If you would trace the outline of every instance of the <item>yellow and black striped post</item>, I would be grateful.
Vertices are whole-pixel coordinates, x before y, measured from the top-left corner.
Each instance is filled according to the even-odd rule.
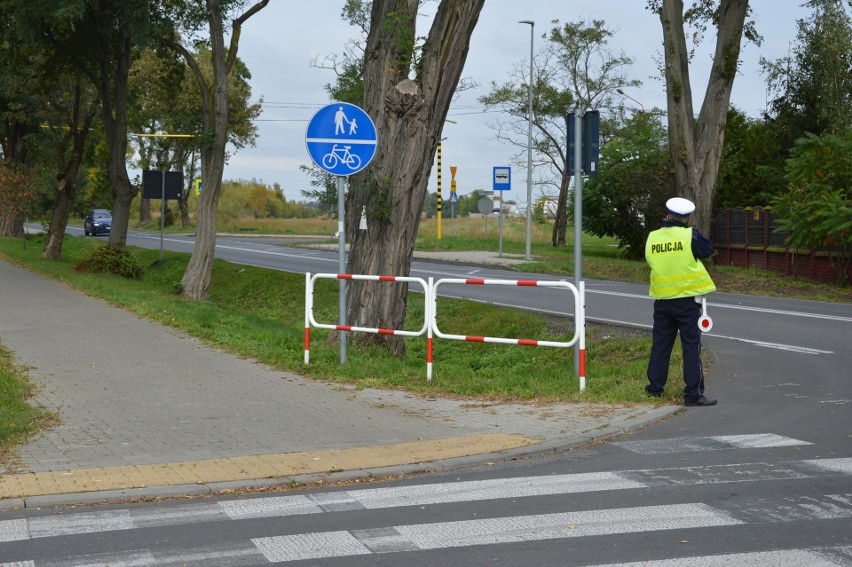
[[[441,192],[442,188],[442,146],[440,140],[437,147],[437,239],[441,240],[442,218],[442,196]]]
[[[455,211],[454,209],[457,198],[456,193],[456,178],[457,166],[450,166],[451,174],[451,235],[454,239],[454,225]]]

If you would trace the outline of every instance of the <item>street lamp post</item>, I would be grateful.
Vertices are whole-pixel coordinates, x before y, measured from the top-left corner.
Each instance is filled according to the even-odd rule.
[[[526,237],[525,260],[531,260],[532,209],[532,132],[533,110],[533,53],[534,31],[534,21],[530,20],[525,20],[517,22],[530,25],[530,67],[528,97],[528,146],[527,169],[527,199],[526,222]]]
[[[645,113],[645,109],[643,104],[639,101],[626,93],[621,89],[617,87],[616,92],[619,94],[625,97],[639,105],[642,113]]]

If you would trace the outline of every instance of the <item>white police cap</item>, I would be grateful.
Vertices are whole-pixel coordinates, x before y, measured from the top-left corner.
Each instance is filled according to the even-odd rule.
[[[666,204],[669,213],[676,216],[685,217],[693,213],[696,207],[692,202],[686,199],[678,197],[669,199]]]

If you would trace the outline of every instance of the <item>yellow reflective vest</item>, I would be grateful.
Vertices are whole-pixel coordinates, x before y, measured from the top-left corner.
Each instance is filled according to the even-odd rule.
[[[694,257],[692,249],[692,229],[688,227],[665,227],[650,233],[645,245],[645,258],[651,269],[649,296],[658,299],[670,299],[700,295],[713,292],[716,288],[703,264]]]

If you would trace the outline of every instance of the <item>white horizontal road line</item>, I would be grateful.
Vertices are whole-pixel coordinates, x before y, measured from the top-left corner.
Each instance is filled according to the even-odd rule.
[[[102,553],[67,557],[60,560],[39,560],[38,567],[91,567],[98,566],[121,567],[184,567],[188,565],[202,565],[206,567],[235,567],[261,564],[265,562],[263,556],[254,545],[247,541],[230,544],[213,545],[201,548],[184,548],[180,547],[157,549],[144,549],[114,553]],[[1,567],[22,565],[26,567],[35,565],[32,561],[22,563],[0,564]]]
[[[846,322],[852,322],[852,317],[830,315],[808,312],[755,307],[711,302],[708,301],[707,306],[713,308],[739,310],[782,315],[831,320]],[[649,296],[641,294],[608,291],[592,289],[587,287],[586,294],[595,294],[617,296],[635,299],[652,300]]]
[[[321,501],[314,495],[304,495],[273,497],[257,499],[219,502],[226,514],[233,519],[319,513],[347,509],[376,509],[514,498],[640,488],[647,487],[645,483],[627,479],[614,472],[602,472],[561,475],[495,479],[476,481],[367,489],[353,491],[326,493]]]
[[[314,559],[416,550],[439,549],[579,537],[668,530],[738,525],[743,522],[701,503],[682,504],[509,517],[453,522],[397,526],[375,530],[340,531],[259,538],[251,540],[270,562]]]
[[[689,557],[652,561],[600,565],[596,567],[728,567],[732,566],[749,567],[764,567],[770,565],[774,567],[837,567],[844,556],[852,555],[852,547],[837,547],[831,548],[776,551]]]
[[[802,461],[804,463],[827,471],[844,473],[852,476],[852,458],[838,458],[834,459],[819,459]]]
[[[738,337],[719,335],[713,333],[709,333],[708,336],[724,339],[732,340],[752,344],[758,346],[807,354],[833,354],[834,351],[823,350],[800,346],[767,342],[763,341],[751,340]]]
[[[254,248],[246,248],[234,246],[220,245],[216,244],[216,248],[219,249],[250,253],[261,254],[279,257],[283,257],[315,260],[329,262],[337,262],[340,260],[336,258],[326,258],[319,256],[310,256],[306,254],[294,254],[277,251],[262,250]]]
[[[713,436],[709,438],[731,444],[738,448],[761,448],[804,445],[812,445],[812,443],[774,434],[750,434],[746,435]]]
[[[750,434],[746,435],[706,437],[683,437],[670,439],[652,440],[642,440],[614,442],[612,444],[640,454],[662,454],[684,452],[693,452],[713,450],[727,450],[737,448],[759,448],[785,446],[808,445],[813,444],[808,442],[772,434]]]

